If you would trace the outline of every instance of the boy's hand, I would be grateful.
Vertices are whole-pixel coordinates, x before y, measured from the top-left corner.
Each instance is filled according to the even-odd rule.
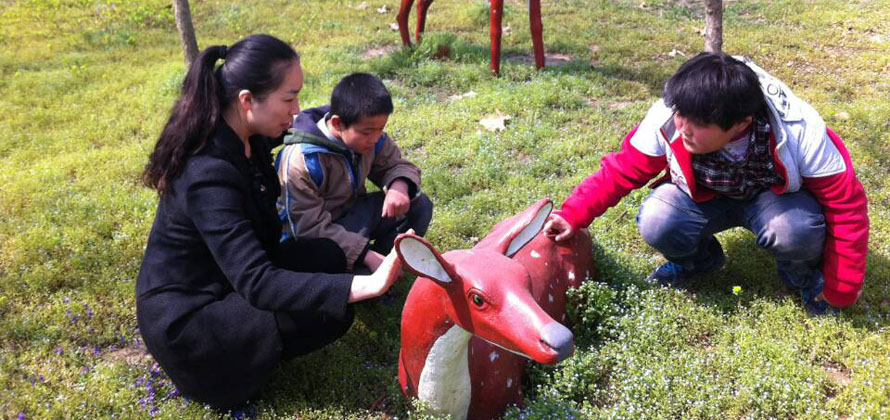
[[[575,233],[574,229],[565,219],[558,215],[550,214],[546,223],[543,229],[546,236],[551,239],[557,241],[563,241],[572,237]]]
[[[411,202],[408,196],[408,185],[403,179],[397,179],[390,184],[385,196],[381,217],[388,218],[397,218],[403,216],[409,211]]]
[[[384,260],[384,256],[374,251],[369,249],[366,253],[363,262],[371,271],[376,271]]]

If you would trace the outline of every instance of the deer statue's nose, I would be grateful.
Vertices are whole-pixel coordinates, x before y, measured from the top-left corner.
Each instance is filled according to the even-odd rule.
[[[571,331],[560,323],[552,322],[544,326],[541,337],[542,342],[549,347],[556,351],[558,356],[557,363],[567,358],[572,355],[574,350],[573,335]]]

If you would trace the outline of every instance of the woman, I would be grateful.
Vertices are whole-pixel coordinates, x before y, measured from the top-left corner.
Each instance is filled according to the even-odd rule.
[[[143,176],[147,185],[158,190],[160,200],[137,283],[137,320],[147,348],[185,396],[223,409],[239,405],[259,392],[280,360],[311,352],[344,335],[353,321],[353,311],[349,303],[382,295],[394,282],[401,270],[393,252],[373,275],[327,274],[309,272],[341,272],[346,258],[335,242],[325,239],[279,244],[281,229],[274,205],[280,190],[269,152],[300,110],[297,97],[303,82],[298,54],[285,43],[271,36],[255,35],[243,39],[230,47],[215,46],[204,49],[193,63],[183,83],[182,94],[160,136]]]

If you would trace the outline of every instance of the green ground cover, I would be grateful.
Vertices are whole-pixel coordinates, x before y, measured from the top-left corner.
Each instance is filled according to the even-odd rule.
[[[534,366],[524,384],[527,407],[509,411],[508,418],[890,418],[890,77],[890,3],[864,0],[726,1],[725,51],[750,56],[808,100],[846,141],[870,200],[871,233],[866,288],[858,304],[835,317],[808,318],[799,302],[781,287],[768,254],[755,248],[752,235],[736,229],[719,235],[730,258],[722,272],[699,279],[685,292],[656,288],[641,281],[663,259],[638,236],[632,219],[647,191],[636,191],[591,225],[598,276],[573,295],[577,353],[557,367]],[[156,196],[137,181],[185,74],[169,0],[8,0],[0,3],[0,384],[0,418],[214,418],[221,414],[178,397],[171,383],[144,352],[135,327],[134,282],[156,205]],[[301,99],[305,107],[323,104],[336,81],[350,71],[372,71],[383,77],[394,95],[396,110],[387,129],[424,172],[424,188],[437,205],[429,239],[441,249],[468,248],[498,221],[546,195],[560,201],[642,117],[676,67],[701,48],[702,8],[697,0],[575,0],[543,2],[545,49],[565,63],[537,72],[528,62],[531,45],[524,2],[506,2],[503,75],[497,79],[488,73],[487,4],[480,0],[435,2],[431,9],[426,40],[414,50],[398,49],[398,34],[390,29],[398,4],[393,0],[294,1],[264,0],[253,2],[192,1],[192,10],[201,46],[232,42],[250,33],[269,33],[291,42],[301,54],[307,82]],[[400,308],[409,284],[401,283],[393,301],[360,304],[355,326],[342,341],[317,353],[284,364],[252,409],[257,418],[421,418],[407,408],[396,383]],[[477,121],[497,111],[510,116],[506,131],[485,132]],[[433,58],[442,44],[450,47],[449,57]]]

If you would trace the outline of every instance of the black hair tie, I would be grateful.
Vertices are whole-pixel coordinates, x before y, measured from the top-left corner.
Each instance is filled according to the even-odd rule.
[[[222,44],[220,54],[220,59],[224,59],[223,60],[226,58],[227,50],[227,46]]]

